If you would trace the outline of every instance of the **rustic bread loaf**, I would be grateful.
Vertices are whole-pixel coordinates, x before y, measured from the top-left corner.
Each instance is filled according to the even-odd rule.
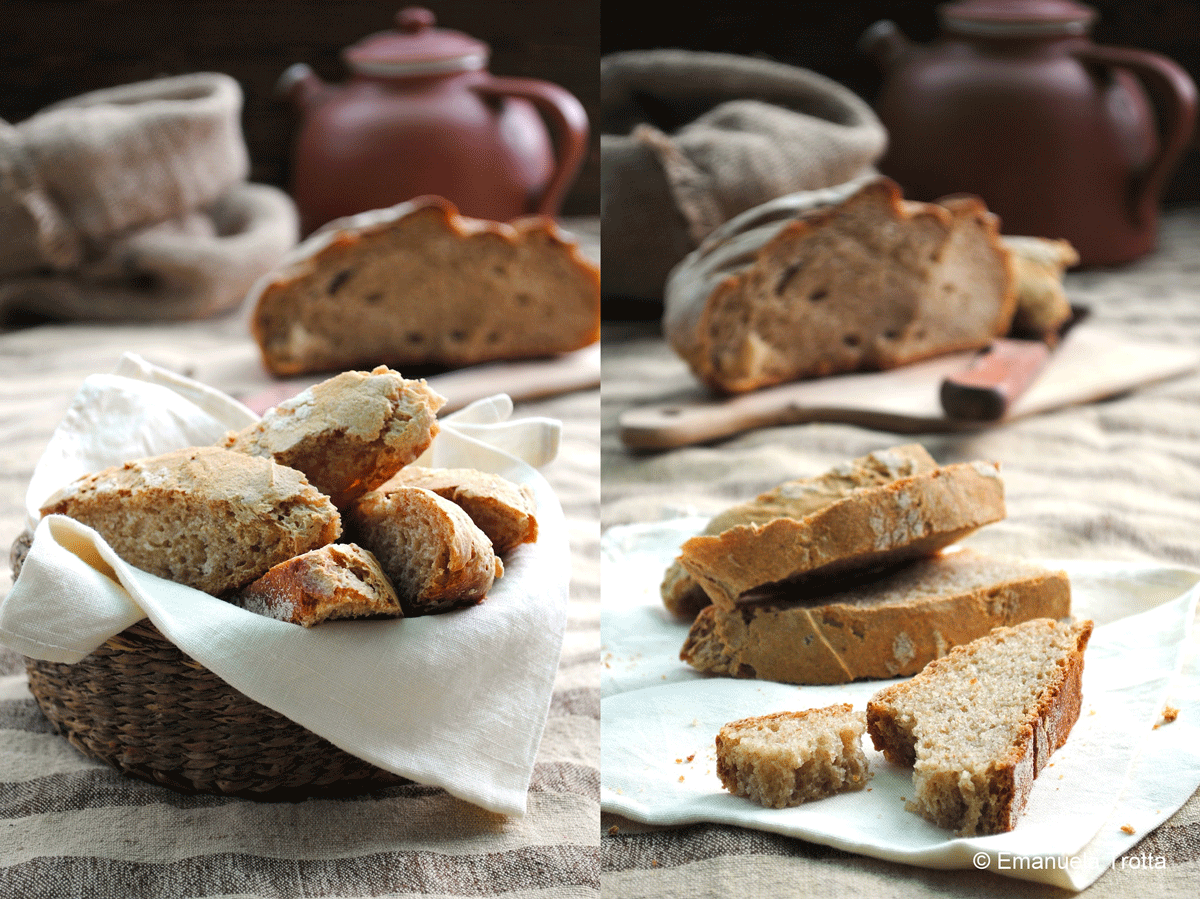
[[[473,469],[437,469],[420,466],[410,466],[400,470],[381,488],[386,491],[390,486],[423,487],[460,506],[491,541],[495,553],[502,556],[520,544],[536,542],[538,532],[535,497],[527,485],[519,485],[498,475]]]
[[[714,536],[739,525],[761,525],[778,518],[802,519],[865,488],[877,487],[904,477],[934,470],[938,464],[920,444],[909,444],[873,453],[838,465],[819,476],[788,481],[746,503],[736,505],[716,515],[704,529],[703,535]],[[691,619],[711,601],[677,558],[667,569],[660,590],[664,605],[675,615]]]
[[[598,269],[581,255],[576,245],[547,218],[522,219],[508,225],[464,217],[445,199],[427,197],[332,222],[308,239],[251,290],[247,301],[254,307],[251,327],[268,369],[278,375],[389,364],[397,367],[424,364],[459,366],[494,360],[532,358],[584,348],[599,339],[600,280]]]
[[[476,604],[484,599],[495,578],[503,574],[503,566],[487,537],[460,507],[430,491],[419,487],[392,486],[368,493],[350,508],[347,517],[352,538],[375,555],[396,591],[406,617],[437,613]]]
[[[865,728],[864,715],[846,704],[794,712],[782,712],[739,720],[723,726],[716,739],[717,772],[724,788],[737,795],[744,796],[770,808],[790,807],[845,791],[862,789],[868,778],[868,762],[861,743]]]
[[[692,537],[681,546],[680,562],[718,607],[731,610],[741,602],[753,601],[757,592],[842,577],[851,572],[857,577],[869,571],[930,555],[988,523],[1003,519],[1005,512],[1003,484],[996,464],[979,461],[947,465],[859,489],[803,518],[775,518],[762,524],[736,525],[716,535]]]
[[[276,564],[334,541],[341,534],[341,518],[333,504],[297,471],[267,459],[245,455],[217,447],[202,447],[176,451],[116,466],[86,476],[61,489],[44,503],[40,514],[63,514],[95,529],[122,559],[135,567],[220,597],[251,582]]]
[[[770,602],[728,611],[709,606],[695,619],[681,652],[681,659],[700,670],[715,674],[802,684],[844,683],[861,678],[889,678],[913,674],[957,645],[968,643],[1000,625],[1012,625],[1034,618],[1064,618],[1071,613],[1070,583],[1066,574],[1012,559],[996,558],[965,549],[914,562],[893,573],[846,590],[818,597],[788,599],[786,592]]]
[[[781,227],[750,259],[731,259],[727,274],[711,289],[667,291],[663,323],[666,339],[700,379],[715,390],[734,394],[802,378],[867,369],[888,369],[947,352],[981,347],[1009,330],[1015,307],[1009,256],[1001,242],[995,217],[976,199],[956,198],[943,204],[905,202],[896,183],[877,178],[837,205],[817,209]]]
[[[1052,340],[1073,314],[1063,287],[1063,277],[1066,269],[1078,264],[1081,259],[1069,241],[1027,236],[1003,236],[1003,243],[1010,253],[1017,303],[1012,329],[1016,333]]]
[[[375,557],[368,551],[354,544],[330,544],[278,564],[234,595],[233,601],[240,606],[261,615],[309,627],[327,620],[366,617],[403,617],[403,611],[395,592]]]
[[[369,372],[348,371],[314,386],[269,410],[259,422],[227,436],[222,445],[232,451],[267,457],[304,473],[310,482],[329,497],[338,509],[348,508],[357,498],[377,487],[426,450],[438,432],[436,413],[446,401],[422,380],[408,380],[382,365]]]
[[[1049,761],[1050,755],[1065,742],[1080,712],[1084,653],[1092,631],[1092,621],[1066,625],[1049,619],[1038,619],[1010,628],[999,628],[935,661],[910,680],[883,689],[867,703],[867,726],[874,744],[893,763],[913,766],[915,795],[907,806],[940,827],[954,829],[958,836],[993,834],[1012,830],[1025,807],[1034,780]]]

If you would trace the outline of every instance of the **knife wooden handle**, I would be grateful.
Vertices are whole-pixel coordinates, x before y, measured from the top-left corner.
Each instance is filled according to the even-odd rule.
[[[974,357],[966,369],[943,379],[940,391],[940,397],[943,410],[951,418],[975,421],[995,421],[1005,417],[1015,400],[1028,388],[1049,358],[1050,351],[1047,345],[1041,341],[1000,338]]]

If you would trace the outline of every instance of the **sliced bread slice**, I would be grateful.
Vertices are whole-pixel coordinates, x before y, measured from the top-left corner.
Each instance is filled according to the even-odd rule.
[[[734,609],[739,603],[755,601],[756,594],[776,591],[781,587],[834,579],[852,571],[855,575],[931,555],[987,524],[1005,517],[1004,486],[996,463],[978,461],[948,465],[858,489],[802,518],[778,517],[761,524],[739,524],[716,535],[691,537],[681,548],[680,562],[719,609]]]
[[[368,551],[354,544],[330,544],[280,563],[232,597],[235,604],[261,615],[309,627],[328,620],[367,617],[403,617],[403,610],[394,590],[375,557]]]
[[[868,778],[868,762],[862,747],[865,724],[863,713],[854,711],[849,703],[822,708],[777,713],[743,719],[724,725],[716,738],[717,772],[723,786],[731,792],[772,808],[790,807],[845,791],[862,789]]]
[[[865,488],[878,487],[901,478],[935,470],[938,464],[921,445],[914,443],[881,450],[839,465],[818,476],[788,481],[746,503],[736,505],[716,515],[704,529],[703,536],[715,536],[737,526],[764,524],[778,518],[802,519]],[[675,615],[693,619],[711,600],[677,558],[667,568],[660,590],[665,607]]]
[[[303,472],[313,485],[328,495],[338,509],[347,509],[357,498],[376,488],[426,450],[438,432],[436,413],[446,401],[422,380],[409,380],[381,365],[370,371],[348,371],[322,382],[273,407],[256,423],[226,437],[221,445],[233,451],[269,458]]]
[[[1012,625],[1034,618],[1063,618],[1070,614],[1070,583],[1066,574],[1013,559],[997,558],[966,549],[916,561],[880,579],[822,597],[752,605],[728,612],[711,605],[696,618],[681,651],[681,659],[700,670],[715,674],[801,684],[843,683],[862,678],[888,678],[913,674],[957,645],[968,643],[1000,625]]]
[[[915,795],[907,807],[939,826],[954,830],[958,836],[994,834],[1012,830],[1025,807],[1035,778],[1047,764],[1051,754],[1065,743],[1081,710],[1084,655],[1092,630],[1092,621],[1067,625],[1050,619],[1036,619],[1014,627],[997,629],[935,661],[910,680],[883,689],[867,703],[868,729],[875,747],[894,763],[913,766]]]

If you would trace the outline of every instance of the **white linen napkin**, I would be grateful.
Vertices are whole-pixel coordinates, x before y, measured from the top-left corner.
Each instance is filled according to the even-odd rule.
[[[72,663],[145,616],[173,643],[238,690],[360,758],[418,782],[437,785],[463,800],[501,814],[524,814],[528,786],[549,707],[565,627],[570,561],[564,514],[548,482],[530,465],[549,462],[557,447],[561,423],[538,417],[507,422],[513,404],[503,396],[479,402],[443,420],[439,435],[422,461],[430,466],[479,468],[530,486],[538,504],[539,540],[516,549],[505,558],[505,573],[480,605],[446,614],[399,620],[334,621],[309,629],[267,618],[126,565],[94,531],[60,515],[41,520],[19,578],[0,607],[0,642],[30,657]],[[127,355],[112,375],[89,376],[55,432],[31,480],[27,502],[32,521],[49,493],[83,473],[131,459],[210,442],[256,419],[253,413],[221,393]]]
[[[658,595],[662,574],[684,539],[701,531],[705,518],[609,529],[602,540],[602,809],[645,823],[671,825],[708,821],[780,833],[879,858],[937,868],[977,868],[1081,891],[1114,864],[1155,865],[1154,857],[1118,859],[1181,806],[1200,785],[1200,665],[1190,631],[1200,590],[1200,572],[1189,569],[1120,563],[1044,561],[1042,565],[1065,568],[1072,581],[1074,614],[1092,618],[1097,625],[1085,656],[1082,713],[1069,738],[1035,782],[1027,809],[1012,832],[986,837],[957,838],[905,809],[904,797],[912,797],[912,771],[889,763],[864,740],[873,776],[867,789],[784,810],[768,809],[724,791],[716,774],[714,739],[721,725],[741,717],[848,702],[861,710],[872,695],[892,681],[866,681],[834,686],[800,686],[702,675],[677,658],[689,628],[666,612]],[[1162,723],[1161,714],[1168,703],[1180,711],[1174,723]]]

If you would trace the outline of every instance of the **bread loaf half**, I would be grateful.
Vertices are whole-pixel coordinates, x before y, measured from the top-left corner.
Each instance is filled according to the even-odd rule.
[[[392,486],[423,487],[461,507],[489,539],[497,555],[504,555],[520,544],[536,542],[538,531],[535,497],[529,486],[519,485],[498,475],[473,469],[437,469],[410,465],[396,473],[382,489],[386,490]]]
[[[992,628],[1042,617],[1064,618],[1071,610],[1070,584],[1066,574],[1012,559],[995,558],[966,549],[916,561],[891,574],[831,595],[787,601],[786,593],[773,602],[726,611],[710,605],[697,616],[681,651],[681,660],[707,673],[799,684],[843,683],[862,678],[883,679],[914,674],[955,647],[987,634]]]
[[[259,281],[247,299],[254,306],[251,326],[267,368],[276,375],[387,365],[403,367],[421,364],[460,366],[488,361],[540,357],[583,348],[599,339],[600,280],[598,268],[582,256],[577,245],[548,218],[529,218],[506,224],[463,217],[447,200],[428,197],[332,222],[305,241],[272,272]]]
[[[978,199],[958,198],[939,204],[904,201],[895,182],[878,178],[835,206],[819,208],[787,223],[749,257],[730,260],[721,280],[671,278],[700,289],[667,290],[663,329],[671,345],[701,380],[718,392],[737,393],[803,378],[860,370],[892,368],[943,353],[981,347],[1008,330],[1016,307],[1008,253],[1000,241],[997,220]]]
[[[341,534],[341,518],[333,504],[297,471],[274,462],[213,446],[181,450],[116,466],[78,479],[49,498],[41,509],[42,515],[63,514],[95,529],[121,558],[136,568],[220,597],[251,582],[276,564],[334,541]]]
[[[280,563],[238,592],[233,599],[240,606],[261,615],[309,627],[328,620],[365,617],[403,617],[403,611],[395,592],[375,557],[369,552],[355,544],[330,544]]]
[[[869,778],[868,762],[861,743],[865,729],[864,715],[847,703],[828,707],[756,716],[729,723],[722,727],[716,739],[717,773],[725,789],[771,808],[791,807],[841,792],[861,789]]]
[[[909,444],[875,452],[838,465],[819,476],[788,481],[746,503],[736,505],[716,515],[704,529],[703,536],[715,536],[736,526],[764,524],[778,518],[802,519],[867,488],[874,488],[896,480],[936,469],[938,464],[920,444]],[[664,605],[675,615],[691,619],[710,602],[708,596],[685,569],[679,559],[674,559],[667,569],[660,590]]]
[[[484,599],[495,578],[503,574],[503,566],[487,537],[460,507],[430,491],[419,487],[394,486],[368,493],[352,506],[348,514],[349,529],[355,541],[376,555],[396,591],[406,617],[437,613],[476,604]]]
[[[438,432],[436,413],[446,401],[422,380],[409,380],[382,365],[369,372],[348,371],[312,387],[270,409],[259,422],[227,436],[222,446],[237,452],[266,457],[303,472],[314,486],[329,496],[338,509],[348,508],[358,497],[379,486],[426,450]]]
[[[718,607],[727,610],[783,588],[863,573],[930,555],[980,528],[1005,516],[1004,489],[997,464],[979,461],[934,468],[857,489],[802,518],[778,517],[761,524],[738,524],[715,535],[692,537],[681,546],[680,563]]]
[[[1052,753],[1066,741],[1081,710],[1084,655],[1092,630],[1092,621],[1066,625],[1050,619],[1037,619],[1014,627],[997,629],[935,661],[911,679],[881,690],[867,704],[867,726],[875,747],[894,763],[913,766],[915,795],[907,807],[939,826],[952,829],[960,836],[993,834],[1012,830],[1025,808],[1034,780],[1047,764]]]

